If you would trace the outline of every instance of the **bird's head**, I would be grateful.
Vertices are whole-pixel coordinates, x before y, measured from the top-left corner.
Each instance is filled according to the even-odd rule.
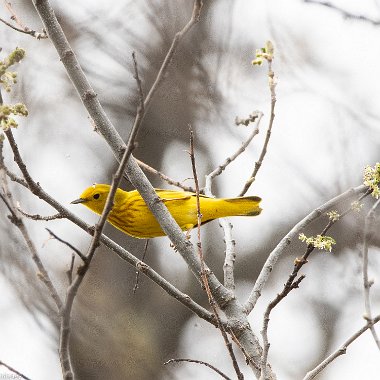
[[[79,198],[71,202],[71,204],[82,204],[87,207],[91,210],[98,214],[101,214],[104,208],[110,189],[110,185],[104,184],[94,184],[83,191]]]

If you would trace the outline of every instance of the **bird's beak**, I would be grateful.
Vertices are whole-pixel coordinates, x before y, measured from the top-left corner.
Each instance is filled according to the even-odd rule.
[[[81,198],[74,200],[71,202],[69,203],[72,204],[77,204],[86,202],[88,200]]]

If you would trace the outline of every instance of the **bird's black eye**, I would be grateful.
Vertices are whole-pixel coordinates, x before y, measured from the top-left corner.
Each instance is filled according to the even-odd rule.
[[[94,200],[95,199],[99,199],[100,195],[101,194],[97,193],[93,195]]]

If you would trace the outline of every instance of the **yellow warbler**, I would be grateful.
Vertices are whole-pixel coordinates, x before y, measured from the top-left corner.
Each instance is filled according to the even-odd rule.
[[[108,221],[114,226],[125,233],[137,238],[151,238],[166,235],[163,231],[141,196],[136,190],[132,191],[125,191],[118,188],[115,195],[113,208],[108,217]],[[212,198],[200,194],[200,208],[202,216],[202,224],[218,218],[233,216],[254,216],[260,214],[262,209],[259,206],[261,198],[254,196],[224,199]],[[156,189],[154,189],[164,203],[182,230],[189,230],[197,225],[197,213],[196,194],[190,192]],[[71,202],[73,204],[82,204],[97,214],[101,214],[104,208],[106,200],[110,190],[110,185],[104,184],[97,184],[87,188],[80,196],[80,198]]]

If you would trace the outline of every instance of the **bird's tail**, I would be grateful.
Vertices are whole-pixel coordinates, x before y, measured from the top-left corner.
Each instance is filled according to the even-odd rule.
[[[252,216],[259,215],[262,210],[259,205],[261,201],[261,198],[256,196],[246,196],[248,197],[229,198],[223,199],[227,207],[224,207],[227,213],[225,216]]]

